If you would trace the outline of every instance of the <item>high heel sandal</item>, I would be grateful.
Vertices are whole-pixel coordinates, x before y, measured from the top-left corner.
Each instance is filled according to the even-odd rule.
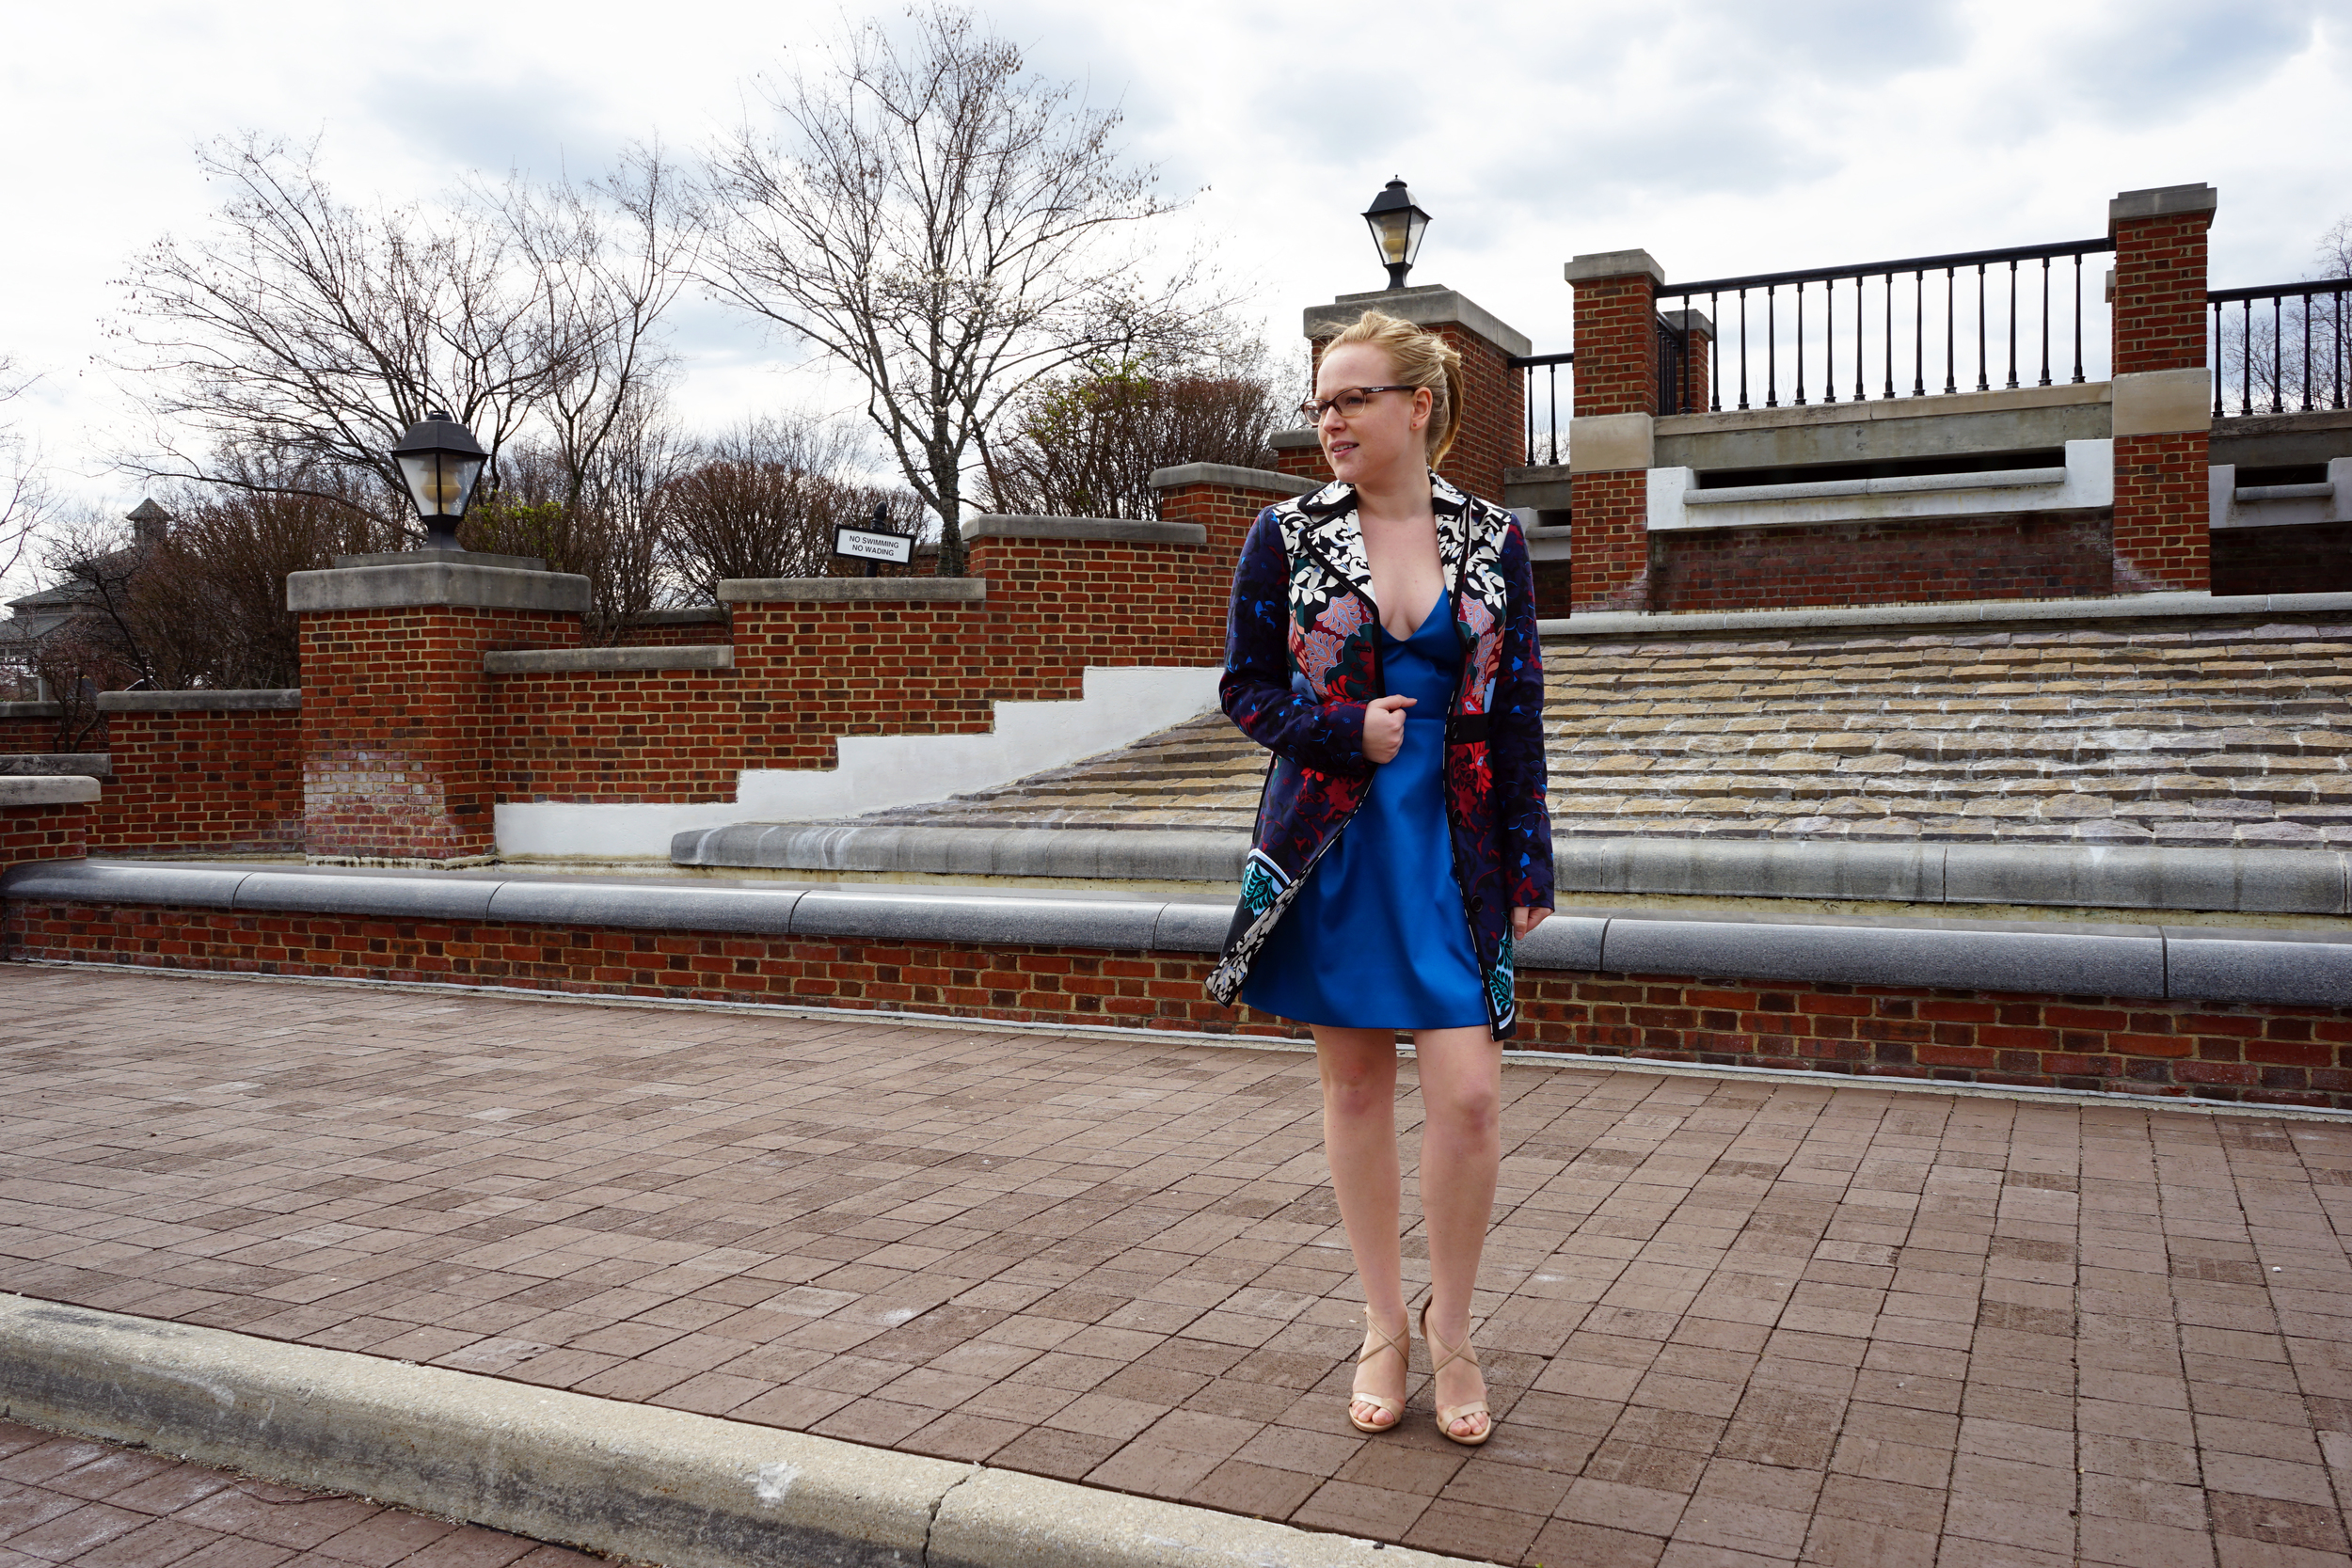
[[[1351,1425],[1360,1432],[1376,1434],[1393,1431],[1401,1422],[1405,1401],[1352,1388],[1347,1412]],[[1356,1360],[1359,1368],[1384,1350],[1397,1353],[1409,1377],[1409,1323],[1392,1338],[1377,1329],[1367,1305],[1365,1311],[1367,1343]],[[1353,1405],[1359,1402],[1371,1404],[1390,1418],[1385,1423],[1372,1424],[1358,1418]]]
[[[1437,1418],[1439,1433],[1457,1445],[1473,1447],[1485,1444],[1494,1433],[1494,1418],[1485,1399],[1457,1406],[1437,1405]],[[1474,1369],[1480,1364],[1467,1334],[1459,1347],[1449,1347],[1430,1329],[1429,1313],[1435,1298],[1425,1303],[1421,1315],[1423,1336],[1432,1352],[1432,1400],[1436,1400],[1436,1375],[1454,1360],[1466,1359]],[[1486,1416],[1486,1425],[1472,1436],[1458,1435],[1452,1430],[1454,1422],[1475,1416]]]

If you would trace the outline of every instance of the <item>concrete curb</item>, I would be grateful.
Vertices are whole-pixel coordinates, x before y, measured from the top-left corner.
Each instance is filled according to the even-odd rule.
[[[744,823],[715,830],[692,830],[673,837],[673,863],[714,867],[1048,877],[1121,880],[1180,880],[1238,885],[1250,846],[1248,834],[1200,830],[1041,829],[835,823]]]
[[[815,1565],[830,1568],[1331,1568],[1376,1562],[1401,1568],[1437,1568],[1462,1560],[989,1468],[463,1372],[0,1294],[0,1403],[8,1417],[49,1429],[141,1446],[305,1487],[350,1493],[543,1540],[686,1568]]]
[[[80,776],[104,779],[112,777],[111,752],[90,752],[87,753],[0,753],[0,776],[24,777]]]

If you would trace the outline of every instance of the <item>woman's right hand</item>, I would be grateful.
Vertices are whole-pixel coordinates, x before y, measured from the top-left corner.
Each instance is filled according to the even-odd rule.
[[[1376,765],[1386,764],[1393,759],[1401,749],[1406,721],[1404,710],[1416,705],[1416,698],[1391,695],[1376,699],[1367,705],[1363,731],[1363,751],[1368,760]]]

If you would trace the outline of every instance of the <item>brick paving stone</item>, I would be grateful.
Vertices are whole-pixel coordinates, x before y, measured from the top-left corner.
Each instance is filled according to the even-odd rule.
[[[65,1438],[0,1418],[0,1456],[42,1455],[38,1479],[0,1479],[0,1568],[585,1568],[605,1560],[476,1526],[457,1524],[356,1498],[311,1493],[123,1448]]]
[[[1343,1413],[1361,1318],[1321,1158],[1316,1073],[1305,1053],[1150,1039],[56,969],[0,968],[0,1289],[752,1421],[1513,1563],[2240,1564],[2347,1560],[2342,1502],[2352,1490],[2352,1124],[1565,1067],[1507,1065],[1502,1190],[1474,1314],[1501,1425],[1474,1452],[1436,1434],[1420,1346],[1405,1426],[1382,1438],[1356,1434]],[[0,1561],[273,1568],[285,1560],[550,1567],[519,1544],[70,1440],[0,1427]],[[1426,1270],[1407,1148],[1407,1271]]]

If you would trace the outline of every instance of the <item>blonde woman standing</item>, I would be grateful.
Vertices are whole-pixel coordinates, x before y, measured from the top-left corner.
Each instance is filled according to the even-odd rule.
[[[1394,1114],[1397,1032],[1412,1034],[1425,1117],[1419,1171],[1432,1279],[1419,1320],[1431,1352],[1439,1431],[1464,1446],[1486,1442],[1493,1423],[1470,1336],[1470,1303],[1498,1176],[1501,1041],[1515,1030],[1512,945],[1549,915],[1553,898],[1541,719],[1543,694],[1531,569],[1523,535],[1510,512],[1464,493],[1434,471],[1461,426],[1463,385],[1458,355],[1433,333],[1370,310],[1326,347],[1308,404],[1335,483],[1262,514],[1244,545],[1232,590],[1222,699],[1227,715],[1273,752],[1238,910],[1210,993],[1311,1025],[1322,1077],[1327,1161],[1366,1302],[1367,1332],[1347,1414],[1359,1431],[1386,1432],[1403,1418],[1410,1343],[1399,1243],[1401,1176]]]

